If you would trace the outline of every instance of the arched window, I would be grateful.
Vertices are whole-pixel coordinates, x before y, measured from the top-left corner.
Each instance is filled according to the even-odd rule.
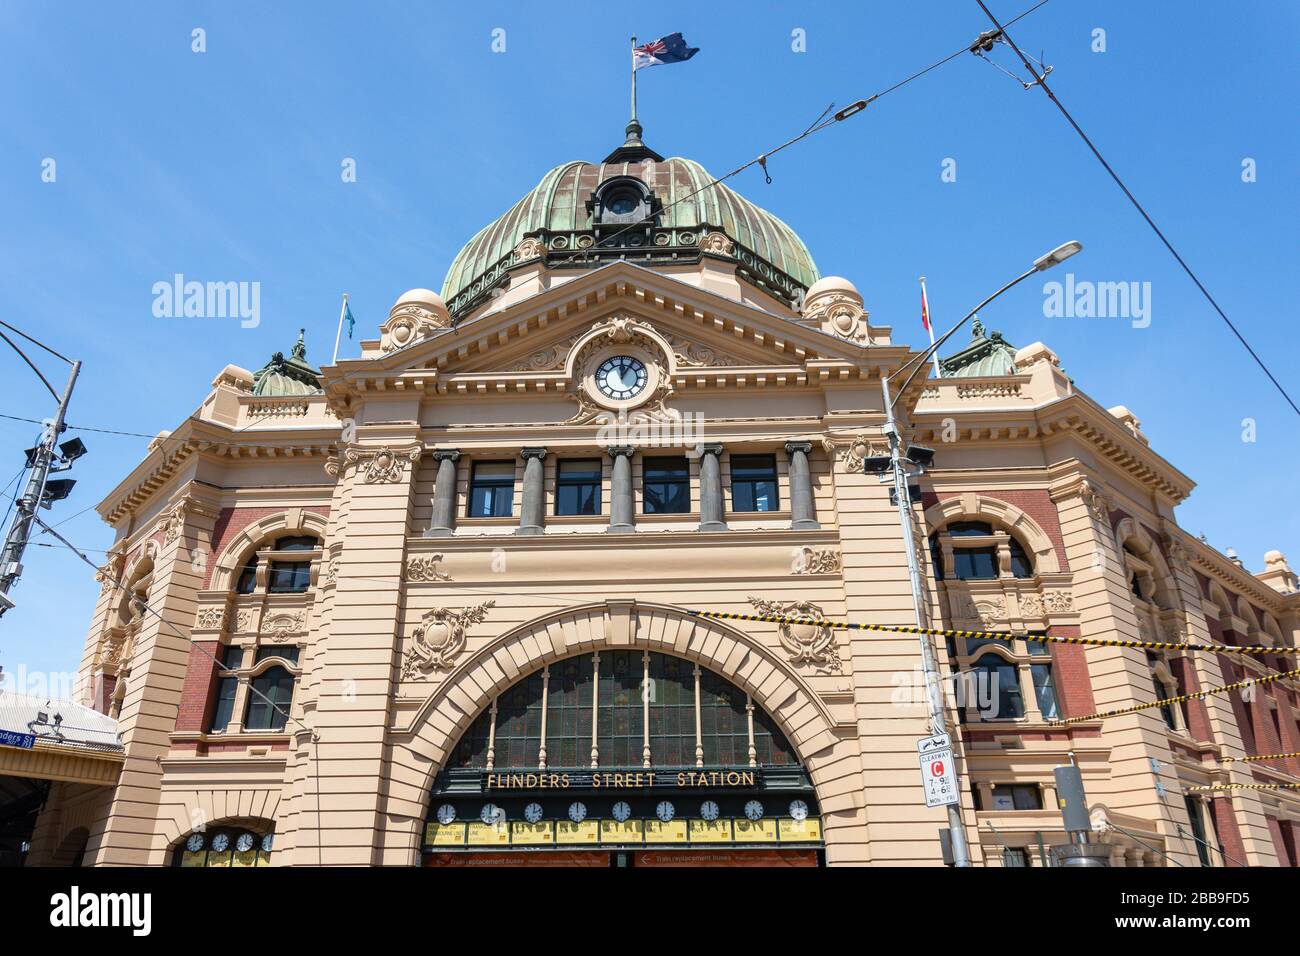
[[[257,651],[254,667],[263,661],[274,658],[277,662],[251,678],[244,723],[244,730],[281,732],[287,723],[296,680],[295,675],[278,661],[283,660],[291,664],[297,664],[298,648],[261,647]]]
[[[268,593],[304,593],[310,586],[311,558],[295,558],[296,553],[316,551],[320,546],[319,539],[310,535],[289,535],[276,538],[272,545],[268,571],[266,577],[266,588]],[[244,564],[236,581],[235,591],[239,594],[251,594],[258,590],[258,572],[263,549],[253,551]]]
[[[172,865],[187,867],[250,867],[269,866],[274,846],[274,832],[269,826],[265,828],[258,824],[244,826],[220,826],[190,833],[177,844],[173,851]]]
[[[609,651],[569,658],[537,671],[503,691],[465,732],[456,745],[448,766],[469,769],[542,769],[612,767],[793,767],[799,764],[792,747],[769,716],[745,692],[716,673],[670,655],[629,650]]]
[[[1020,638],[1007,642],[992,638],[964,638],[964,653],[955,657],[955,668],[958,673],[965,671],[957,685],[961,694],[960,702],[970,720],[1008,719],[1055,720],[1061,716],[1050,649],[1044,642]],[[957,638],[949,640],[949,655],[957,655]]]
[[[1033,577],[1033,564],[1024,548],[1015,536],[995,530],[989,523],[974,521],[955,521],[931,535],[930,542],[932,561],[935,579],[942,581],[950,571],[944,554],[951,552],[951,578],[958,580],[993,580],[998,578],[1003,561],[1000,556],[1001,548],[1006,547],[1006,559],[1010,576],[1017,578]]]

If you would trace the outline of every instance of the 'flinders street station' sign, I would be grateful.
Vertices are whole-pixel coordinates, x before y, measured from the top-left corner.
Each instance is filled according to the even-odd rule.
[[[483,792],[558,789],[594,790],[625,789],[689,789],[694,788],[717,789],[754,788],[762,785],[758,771],[748,770],[718,769],[714,770],[684,770],[672,772],[641,771],[543,772],[485,772],[483,780]]]

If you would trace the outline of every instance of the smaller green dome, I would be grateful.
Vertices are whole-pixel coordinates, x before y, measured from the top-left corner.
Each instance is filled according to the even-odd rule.
[[[306,361],[305,330],[300,330],[300,334],[287,360],[282,353],[276,351],[268,363],[254,374],[253,395],[273,397],[319,394],[323,391],[320,385],[320,372]]]
[[[992,332],[986,336],[983,323],[976,317],[972,329],[972,338],[966,348],[949,357],[939,360],[944,377],[979,377],[1016,375],[1015,358],[1018,349],[1005,341],[1000,332]]]

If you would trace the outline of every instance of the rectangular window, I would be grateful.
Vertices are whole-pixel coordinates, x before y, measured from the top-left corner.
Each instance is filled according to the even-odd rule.
[[[209,732],[225,732],[232,717],[238,685],[238,678],[233,675],[219,677],[216,688],[212,719],[208,729]],[[235,645],[225,645],[219,658],[219,668],[224,671],[234,670],[241,666],[243,655],[243,648]]]
[[[982,547],[980,548],[954,548],[954,576],[960,580],[985,580],[998,578],[996,547]]]
[[[1200,865],[1204,867],[1212,866],[1209,848],[1206,838],[1203,822],[1196,800],[1192,796],[1184,795],[1185,810],[1188,814],[1193,836],[1195,838]]]
[[[249,697],[244,726],[246,730],[278,732],[284,730],[292,702],[295,681],[295,677],[282,667],[273,666],[251,680]]]
[[[547,734],[546,743],[548,768],[576,768],[589,766],[592,743],[592,688],[593,660],[590,654],[550,665],[547,700]]]
[[[1055,689],[1053,673],[1051,664],[1031,664],[1031,672],[1037,704],[1042,717],[1046,720],[1054,720],[1059,718],[1057,697]]]
[[[1023,848],[1005,847],[1003,851],[1003,866],[1021,868],[1028,867],[1028,860],[1027,851]]]
[[[555,514],[560,515],[598,515],[602,513],[601,490],[601,462],[597,460],[562,460],[557,463],[556,497]]]
[[[473,463],[468,509],[468,517],[510,517],[513,513],[515,466],[514,461],[483,461]]]
[[[649,697],[649,728],[652,765],[664,767],[694,766],[696,761],[695,736],[695,683],[693,666],[685,660],[654,653],[650,661],[650,682],[646,690]]]
[[[254,665],[270,658],[278,658],[295,665],[299,662],[300,648],[296,646],[263,645],[257,648],[254,657]]]
[[[730,469],[732,496],[732,510],[736,512],[767,512],[780,510],[775,455],[733,455],[730,459]]]
[[[997,784],[992,787],[992,810],[1035,810],[1042,809],[1041,791],[1038,785],[1008,784]]]
[[[643,762],[643,711],[642,690],[644,671],[641,652],[628,651],[601,652],[597,695],[598,715],[598,759],[600,767],[641,767]]]
[[[662,458],[646,458],[643,462],[643,494],[644,514],[687,513],[690,509],[689,469],[685,458],[666,457]]]

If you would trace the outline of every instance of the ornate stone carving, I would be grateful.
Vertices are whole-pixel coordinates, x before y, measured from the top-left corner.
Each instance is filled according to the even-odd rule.
[[[516,372],[555,371],[563,368],[567,356],[573,345],[584,333],[578,333],[561,342],[556,343],[548,347],[540,349],[532,353],[524,360],[513,366],[509,371]]]
[[[678,336],[666,335],[668,340],[674,351],[678,364],[696,367],[711,367],[734,366],[738,364],[734,359],[721,353],[712,347],[696,343]]]
[[[333,584],[337,582],[338,566],[338,562],[337,558],[330,558],[321,576],[322,584]]]
[[[793,624],[783,623],[778,626],[779,641],[787,652],[789,660],[796,665],[807,664],[820,673],[841,673],[842,663],[836,646],[834,633],[830,628],[809,624]],[[820,607],[807,601],[783,602],[749,596],[748,601],[760,613],[783,616],[824,620],[826,615]]]
[[[865,344],[869,341],[868,314],[864,308],[862,298],[847,280],[837,280],[832,276],[814,286],[812,295],[805,298],[802,310],[803,323],[811,325],[839,338],[857,344]],[[823,285],[829,281],[830,286]]]
[[[223,630],[226,622],[227,612],[225,606],[210,606],[199,609],[196,618],[195,627],[201,629]]]
[[[594,324],[586,335],[590,336],[575,358],[574,367],[584,377],[590,371],[588,366],[601,350],[610,344],[627,345],[641,345],[653,387],[633,400],[636,406],[635,412],[626,411],[628,423],[640,421],[676,421],[676,414],[667,408],[666,402],[674,393],[669,368],[662,359],[664,348],[655,330],[630,316],[616,315]],[[579,410],[563,424],[584,424],[600,420],[610,424],[626,413],[610,410],[581,384],[570,395],[579,403]]]
[[[734,248],[734,244],[730,238],[723,233],[715,231],[707,232],[700,240],[699,245],[701,251],[724,256],[732,255]]]
[[[109,551],[105,563],[96,571],[94,579],[101,584],[101,596],[113,590],[116,586],[114,581],[121,581],[125,558],[123,554]]]
[[[841,556],[839,552],[833,549],[815,549],[805,546],[796,553],[791,573],[800,574],[813,574],[834,573],[841,570]]]
[[[890,451],[887,441],[880,439],[872,439],[865,436],[850,437],[840,436],[825,436],[822,440],[822,448],[836,458],[845,473],[861,474],[865,458],[871,456],[888,455]]]
[[[404,347],[429,336],[438,330],[451,327],[451,320],[445,309],[435,309],[413,302],[397,304],[390,313],[388,320],[381,326],[381,351],[388,352]]]
[[[255,608],[244,608],[237,611],[235,617],[235,628],[238,632],[245,633],[253,633],[257,631],[259,627],[261,613],[259,609]]]
[[[181,535],[192,500],[188,496],[179,500],[166,515],[161,518],[156,529],[163,532],[165,541],[169,543],[175,542]]]
[[[1073,611],[1072,594],[1067,591],[1052,591],[1041,595],[1037,594],[1031,594],[1024,597],[1020,602],[1021,614],[1027,617],[1041,617],[1047,615],[1059,613],[1069,613]]]
[[[279,642],[285,641],[290,635],[304,631],[306,617],[305,612],[287,612],[271,613],[264,622],[261,631],[274,641]]]
[[[514,263],[520,263],[546,255],[546,248],[541,241],[534,237],[525,237],[513,250]]]
[[[344,457],[349,466],[355,464],[362,473],[362,480],[366,483],[394,483],[401,480],[405,472],[406,461],[418,462],[422,450],[417,446],[402,450],[395,450],[386,446],[378,449],[371,449],[352,447],[345,450]]]
[[[422,679],[436,669],[450,669],[455,658],[464,648],[468,626],[485,620],[488,610],[496,604],[490,600],[481,604],[458,611],[440,607],[423,614],[421,625],[414,630],[409,648],[403,661],[402,672],[403,679]]]
[[[1084,477],[1080,485],[1080,496],[1092,515],[1104,524],[1105,528],[1109,526],[1110,503],[1106,495],[1089,479]]]
[[[409,558],[406,562],[404,577],[409,581],[423,583],[452,580],[451,574],[443,570],[438,566],[444,557],[442,553],[432,555]]]

